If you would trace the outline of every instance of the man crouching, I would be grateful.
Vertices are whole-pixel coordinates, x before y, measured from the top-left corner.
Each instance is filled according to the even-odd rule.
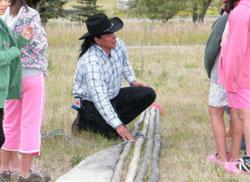
[[[135,140],[131,133],[126,127],[126,125],[136,118],[143,111],[154,102],[156,95],[154,90],[144,84],[136,82],[135,76],[128,59],[125,45],[121,39],[117,38],[115,32],[119,31],[123,26],[122,20],[117,17],[109,19],[105,14],[97,14],[90,17],[86,20],[86,24],[88,31],[79,40],[85,39],[81,47],[81,51],[74,79],[74,83],[73,96],[81,102],[81,106],[78,111],[79,120],[76,120],[72,125],[72,129],[81,130],[88,130],[102,135],[108,138],[112,138],[120,136],[125,140]],[[130,85],[130,87],[121,88],[123,77],[127,80]]]

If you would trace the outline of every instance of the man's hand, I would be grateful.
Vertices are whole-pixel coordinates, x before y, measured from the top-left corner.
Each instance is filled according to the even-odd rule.
[[[131,85],[137,87],[149,87],[145,84],[136,82],[135,80]]]
[[[25,27],[21,33],[21,36],[26,39],[29,40],[33,37],[33,27],[29,26],[28,26],[26,27]]]
[[[122,125],[118,127],[117,126],[116,130],[119,135],[126,141],[126,140],[135,141],[135,140],[131,133],[125,126]]]

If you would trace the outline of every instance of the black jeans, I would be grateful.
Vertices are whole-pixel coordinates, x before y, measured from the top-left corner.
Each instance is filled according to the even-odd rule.
[[[118,96],[111,100],[112,105],[119,118],[122,122],[125,125],[129,123],[133,120],[140,114],[149,106],[153,103],[156,97],[156,93],[152,88],[148,87],[127,87],[125,88],[121,88]],[[83,109],[79,110],[80,122],[79,124],[81,129],[91,131],[95,133],[98,133],[108,138],[118,137],[116,130],[106,123],[102,116],[99,113],[92,102],[84,100],[83,103]]]
[[[3,118],[3,110],[4,109],[0,108],[0,149],[4,143],[5,139],[4,133],[3,130],[3,125],[2,127],[3,123],[3,120],[2,122]]]

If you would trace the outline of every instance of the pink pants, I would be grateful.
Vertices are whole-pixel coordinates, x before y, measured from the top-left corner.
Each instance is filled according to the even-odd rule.
[[[232,92],[227,92],[227,94],[228,106],[236,109],[250,109],[250,88],[240,88],[242,89],[238,89],[237,92],[231,93]]]
[[[4,119],[3,126],[5,137],[5,142],[1,149],[11,151],[16,151],[27,154],[32,154],[36,156],[40,154],[41,137],[40,132],[41,125],[43,117],[45,101],[45,76],[42,74],[26,78],[22,80],[22,86],[21,99],[9,100],[5,102],[5,115]]]

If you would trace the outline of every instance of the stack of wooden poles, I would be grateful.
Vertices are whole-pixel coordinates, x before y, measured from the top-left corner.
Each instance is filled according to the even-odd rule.
[[[139,126],[143,124],[143,128],[142,129],[141,134],[135,143],[131,142],[127,142],[120,156],[115,169],[111,182],[119,182],[123,181],[128,182],[142,182],[144,181],[155,182],[159,181],[160,171],[159,166],[159,162],[161,143],[160,115],[159,111],[156,107],[152,107],[144,112],[139,120],[135,123],[134,128],[133,135],[138,134]],[[133,154],[132,152],[132,158],[129,164],[128,169],[126,174],[124,174],[124,167],[125,161],[131,152],[130,151],[134,144]]]

